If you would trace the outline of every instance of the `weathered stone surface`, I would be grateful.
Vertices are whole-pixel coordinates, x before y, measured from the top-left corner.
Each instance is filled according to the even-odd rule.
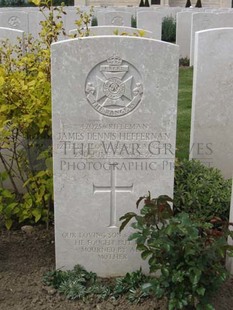
[[[220,29],[213,29],[205,31],[196,32],[196,40],[194,64],[193,96],[192,105],[191,137],[190,142],[190,158],[198,159],[207,165],[216,167],[220,169],[226,178],[231,178],[233,169],[233,141],[232,137],[233,127],[233,98],[233,89],[232,85],[233,81],[233,28],[224,28]]]
[[[154,39],[161,40],[162,22],[162,18],[161,14],[156,12],[157,11],[141,11],[137,13],[137,27],[140,28],[145,29],[152,32],[153,36]]]
[[[0,27],[10,28],[23,31],[26,33],[28,33],[28,13],[20,11],[14,10],[8,10],[10,11],[5,11],[0,13]]]
[[[97,11],[97,16],[98,26],[109,25],[118,26],[122,26],[131,27],[131,22],[132,14],[128,12],[120,11],[109,11],[105,12],[103,11],[99,11],[98,13]]]
[[[151,190],[153,196],[164,194],[173,195],[173,168],[175,153],[178,58],[178,46],[150,39],[119,36],[102,36],[63,41],[52,45],[52,69],[54,168],[56,247],[56,267],[70,269],[76,264],[80,264],[102,276],[112,276],[121,275],[145,265],[136,251],[134,243],[127,241],[131,229],[129,227],[119,235],[119,218],[127,212],[135,210],[136,199]]]
[[[176,27],[176,44],[179,45],[180,49],[180,58],[186,58],[190,59],[190,54],[191,34],[191,18],[193,13],[193,9],[188,10],[190,11],[177,12]]]
[[[214,13],[195,13],[192,15],[191,28],[191,34],[190,55],[190,66],[192,66],[194,61],[195,36],[195,33],[199,31],[210,29],[228,27],[233,27],[233,14],[231,13],[222,13],[218,14]]]
[[[22,47],[23,49],[24,37],[24,31],[9,28],[1,27],[0,28],[0,41],[8,39],[12,45],[15,45],[20,44]],[[19,40],[20,38],[20,42]]]

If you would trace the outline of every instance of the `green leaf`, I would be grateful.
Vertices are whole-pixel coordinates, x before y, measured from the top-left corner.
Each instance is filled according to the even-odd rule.
[[[5,221],[5,225],[8,230],[12,227],[13,221],[10,219],[6,219]]]
[[[148,248],[143,244],[138,244],[137,246],[137,250],[142,251],[148,250]]]
[[[196,289],[196,292],[199,294],[197,295],[204,296],[206,289],[204,287],[200,287]]]
[[[37,6],[39,6],[41,4],[41,0],[30,0],[30,2],[31,2]]]
[[[166,277],[170,276],[169,275],[169,269],[167,268],[162,268],[161,271],[162,275]]]
[[[39,209],[34,209],[32,212],[33,216],[35,217],[35,221],[36,223],[40,220],[41,216],[41,210]]]
[[[136,239],[137,239],[142,236],[141,235],[140,233],[134,233],[132,234],[128,237],[129,242],[130,241]]]
[[[141,255],[142,259],[145,260],[148,256],[152,254],[153,253],[149,250],[147,250],[141,253]]]
[[[130,212],[126,214],[120,218],[120,221],[124,220],[121,225],[119,229],[119,232],[121,232],[129,222],[132,218],[136,216],[136,214],[132,212]]]
[[[141,201],[146,198],[146,196],[142,196],[137,200],[136,205],[137,209],[138,208]]]

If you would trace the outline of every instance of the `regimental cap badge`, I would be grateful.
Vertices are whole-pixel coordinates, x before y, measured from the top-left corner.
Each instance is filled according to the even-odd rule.
[[[134,110],[141,101],[143,90],[141,79],[141,75],[135,67],[122,59],[119,55],[113,54],[109,58],[92,69],[87,78],[86,85],[86,95],[89,102],[95,110],[104,115],[112,117],[121,116],[125,115]]]

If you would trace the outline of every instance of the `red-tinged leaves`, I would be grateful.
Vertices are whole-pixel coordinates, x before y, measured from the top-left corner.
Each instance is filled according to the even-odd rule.
[[[123,221],[119,229],[119,232],[121,232],[129,222],[132,218],[137,216],[138,215],[133,212],[128,212],[130,213],[127,213],[123,216],[120,218],[120,221],[124,220]]]

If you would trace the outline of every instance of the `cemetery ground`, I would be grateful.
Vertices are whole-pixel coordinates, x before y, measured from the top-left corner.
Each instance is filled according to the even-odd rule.
[[[1,226],[0,251],[0,310],[48,310],[52,309],[69,310],[111,310],[115,309],[120,310],[166,310],[166,302],[162,300],[158,301],[155,299],[147,299],[137,304],[131,304],[125,298],[111,299],[101,302],[94,299],[87,300],[85,303],[77,300],[73,301],[67,300],[64,296],[57,293],[53,288],[44,286],[42,282],[43,274],[48,271],[53,269],[55,263],[53,226],[47,231],[41,226],[35,227],[32,233],[27,233],[20,231],[3,231]],[[214,299],[214,305],[216,310],[228,310],[232,309],[233,298],[232,291],[233,279],[229,279],[222,287],[216,295]]]
[[[111,299],[101,302],[95,298],[87,299],[85,302],[81,301],[72,301],[67,299],[51,287],[46,286],[43,282],[43,275],[47,272],[54,269],[55,264],[54,241],[54,227],[51,225],[48,231],[42,226],[36,226],[30,231],[23,231],[19,229],[15,229],[8,231],[4,228],[4,224],[0,222],[0,310],[41,310],[58,309],[67,310],[87,310],[91,309],[108,310],[117,309],[121,310],[126,309],[133,310],[163,310],[167,309],[166,301],[153,298],[142,300],[137,304],[130,304],[128,300],[124,297],[117,299]],[[188,68],[180,68],[179,87],[178,125],[177,144],[177,156],[179,159],[188,158],[189,139],[192,87],[192,69]],[[212,300],[216,310],[228,310],[232,309],[233,298],[232,291],[233,280],[231,277],[221,288]],[[106,279],[106,283],[111,283],[111,279]],[[145,193],[137,193],[140,195]]]

